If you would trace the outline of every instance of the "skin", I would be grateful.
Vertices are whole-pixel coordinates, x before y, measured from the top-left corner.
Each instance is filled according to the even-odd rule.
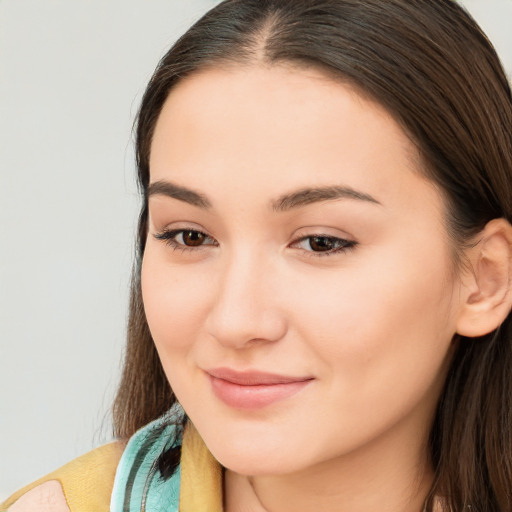
[[[170,384],[213,455],[226,467],[225,498],[227,511],[251,511],[420,511],[432,479],[426,445],[432,419],[451,355],[463,295],[446,229],[444,201],[435,186],[420,174],[416,147],[385,109],[317,71],[255,66],[246,68],[208,69],[181,81],[166,101],[155,130],[150,159],[151,183],[166,181],[198,192],[212,204],[208,209],[159,192],[150,195],[148,237],[142,267],[142,291],[148,323]],[[254,411],[230,407],[215,396],[206,370],[219,367],[262,371],[313,379],[298,394]],[[270,205],[280,197],[303,188],[345,186],[372,197],[374,201],[348,197],[312,202],[279,212]],[[355,247],[339,252],[316,253],[309,237],[321,235],[355,242]],[[182,248],[187,239],[175,235],[176,248],[155,236],[172,229],[196,230],[206,234],[200,246]]]
[[[24,494],[16,503],[9,508],[9,512],[32,512],[36,510],[39,512],[70,512],[63,491],[62,486],[58,480],[52,480],[40,485]]]

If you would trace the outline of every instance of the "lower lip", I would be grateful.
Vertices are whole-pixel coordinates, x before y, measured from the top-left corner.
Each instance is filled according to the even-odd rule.
[[[313,379],[280,384],[246,385],[236,384],[225,380],[210,376],[213,391],[216,396],[228,406],[240,409],[259,409],[293,396],[307,386]]]

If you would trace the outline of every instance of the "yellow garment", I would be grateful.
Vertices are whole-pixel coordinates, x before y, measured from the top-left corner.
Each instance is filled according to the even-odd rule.
[[[206,446],[193,424],[189,422],[184,431],[181,459],[180,512],[223,512],[223,497],[222,468]]]
[[[39,485],[52,480],[57,480],[62,486],[67,503],[71,512],[109,512],[111,494],[117,467],[124,448],[124,443],[114,442],[98,448],[74,460],[57,470],[18,491],[5,502],[0,505],[0,510],[7,510],[22,496]],[[181,460],[180,512],[222,512],[223,507],[222,484],[222,469],[218,462],[214,459],[193,425],[189,423],[184,431]]]
[[[47,481],[56,480],[61,484],[67,502],[71,512],[108,512],[110,508],[110,496],[114,480],[116,468],[124,448],[124,444],[120,442],[114,442],[98,448],[74,460],[55,471],[18,491],[0,506],[0,510],[6,510],[16,502],[19,498],[32,489]]]

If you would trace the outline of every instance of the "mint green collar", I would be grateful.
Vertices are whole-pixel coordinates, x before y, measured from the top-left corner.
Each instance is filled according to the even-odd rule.
[[[171,478],[166,480],[162,480],[158,467],[158,460],[160,455],[171,447],[181,445],[182,439],[182,430],[180,426],[184,413],[181,407],[176,405],[168,413],[139,430],[130,438],[121,458],[116,472],[110,507],[110,512],[178,512],[180,483],[181,472],[179,467]]]

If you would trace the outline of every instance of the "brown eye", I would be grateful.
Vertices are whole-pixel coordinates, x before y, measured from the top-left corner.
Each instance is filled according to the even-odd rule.
[[[175,249],[187,250],[200,249],[204,246],[216,246],[218,245],[216,241],[205,233],[195,230],[178,229],[161,232],[154,235],[156,239],[164,241],[168,245]]]
[[[354,241],[326,235],[313,235],[311,236],[306,236],[295,242],[291,245],[306,252],[311,256],[326,256],[333,255],[347,251],[354,248],[358,243]]]
[[[330,251],[336,248],[336,239],[328,237],[309,237],[309,244],[312,250],[317,252],[321,252]]]
[[[182,231],[182,237],[184,245],[194,247],[202,245],[206,239],[206,235],[198,231],[194,231]]]

